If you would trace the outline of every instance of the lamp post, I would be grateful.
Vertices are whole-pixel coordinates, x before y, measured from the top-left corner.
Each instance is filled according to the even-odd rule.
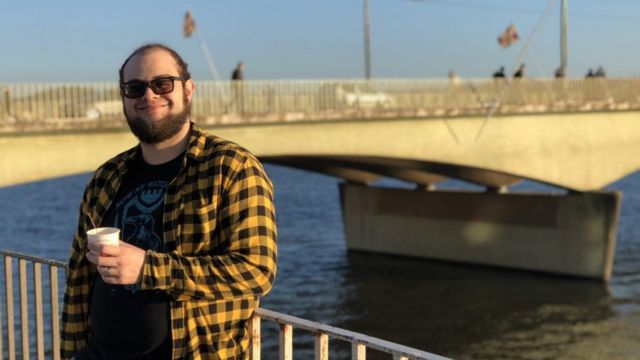
[[[371,79],[371,58],[370,35],[370,25],[369,0],[364,0],[364,15],[363,13],[364,21],[364,46],[365,68],[365,79]]]
[[[561,37],[560,41],[561,49],[561,55],[560,62],[561,68],[563,68],[566,74],[568,62],[567,34],[567,10],[568,6],[567,4],[568,0],[561,0],[561,31],[560,33]]]

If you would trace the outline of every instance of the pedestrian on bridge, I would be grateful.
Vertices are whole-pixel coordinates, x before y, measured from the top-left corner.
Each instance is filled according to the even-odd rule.
[[[522,63],[518,68],[514,74],[513,77],[516,78],[524,78],[525,76],[525,74],[526,68],[524,63]]]
[[[244,80],[244,66],[243,62],[239,62],[236,67],[232,73],[232,78],[231,76],[232,81],[240,81]]]
[[[593,78],[595,76],[593,71],[590,67],[586,75],[585,74],[585,78],[590,79],[588,78]]]
[[[600,77],[605,78],[606,76],[606,72],[603,66],[601,64],[597,69],[595,73],[594,72],[594,77]]]
[[[244,66],[243,62],[238,62],[237,67],[233,70],[231,78],[232,82],[232,86],[234,94],[234,99],[236,110],[240,114],[244,113],[244,86],[243,82],[244,78]]]
[[[196,89],[185,62],[175,51],[161,44],[149,44],[136,49],[124,62],[120,70],[120,90],[125,115],[131,131],[140,141],[138,145],[112,158],[98,168],[86,187],[80,208],[79,220],[70,255],[61,326],[61,358],[93,359],[244,359],[250,340],[248,322],[258,305],[259,298],[270,291],[276,272],[276,228],[272,185],[261,164],[249,151],[231,142],[206,133],[193,123],[190,116],[193,96]],[[87,242],[87,232],[95,226],[119,228],[122,236],[117,246]]]

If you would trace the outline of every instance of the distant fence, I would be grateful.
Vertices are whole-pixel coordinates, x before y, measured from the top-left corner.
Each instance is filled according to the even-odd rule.
[[[0,258],[3,258],[4,265],[1,272],[5,284],[0,290],[0,358],[12,360],[19,358],[27,360],[31,357],[39,359],[60,359],[60,333],[58,320],[60,316],[60,303],[64,286],[60,288],[59,283],[64,284],[64,278],[67,268],[66,264],[58,261],[43,259],[7,251],[0,249]],[[318,360],[329,360],[329,342],[330,338],[351,343],[351,359],[356,360],[365,360],[368,347],[387,354],[395,360],[446,360],[447,358],[406,346],[331,326],[264,309],[260,307],[250,321],[251,342],[249,351],[252,360],[260,360],[262,353],[261,320],[275,322],[279,328],[279,340],[278,351],[280,360],[293,360],[293,328],[314,334],[314,358]],[[49,277],[43,283],[42,274],[42,266],[48,267]],[[266,358],[270,359],[275,358],[275,354],[267,354]],[[16,292],[14,281],[18,284]],[[15,311],[16,302],[19,309]]]
[[[193,114],[196,119],[206,123],[314,120],[368,117],[427,116],[447,116],[494,113],[498,114],[532,112],[549,112],[640,109],[640,79],[620,79],[589,78],[585,79],[474,79],[461,81],[400,79],[380,80],[307,80],[222,82],[198,81],[193,102]],[[92,121],[123,117],[118,85],[114,83],[58,83],[36,84],[0,84],[0,124],[13,124],[49,121],[82,120]]]

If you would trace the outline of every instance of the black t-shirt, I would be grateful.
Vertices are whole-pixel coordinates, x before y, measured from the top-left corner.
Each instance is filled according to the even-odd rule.
[[[98,349],[104,359],[132,359],[147,358],[153,353],[153,358],[164,358],[170,355],[171,347],[166,345],[171,342],[169,297],[166,293],[156,290],[141,290],[138,285],[113,285],[104,283],[98,274],[95,280],[92,292],[89,316],[93,347]],[[121,228],[121,240],[143,249],[166,252],[163,236],[163,215],[164,197],[167,186],[175,177],[180,169],[185,153],[174,159],[161,165],[149,165],[140,156],[130,168],[125,176],[116,196],[101,225]]]

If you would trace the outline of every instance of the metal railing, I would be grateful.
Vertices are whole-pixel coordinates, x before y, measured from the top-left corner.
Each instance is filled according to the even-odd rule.
[[[14,360],[18,355],[22,355],[22,359],[28,359],[33,348],[37,359],[45,359],[45,340],[49,340],[47,346],[50,359],[59,359],[60,350],[59,333],[59,315],[61,294],[59,290],[59,276],[64,275],[60,270],[66,270],[66,264],[56,261],[43,259],[0,250],[0,255],[4,257],[3,276],[5,285],[0,294],[1,303],[0,312],[0,358]],[[48,267],[49,278],[47,283],[43,286],[42,273],[42,266]],[[14,283],[16,276],[19,284],[18,294],[14,294]],[[19,318],[16,319],[15,306],[15,302],[19,303]],[[17,260],[18,274],[14,273],[14,260]],[[16,336],[16,328],[20,328],[20,343]],[[30,271],[33,281],[29,282],[28,277]],[[29,325],[31,321],[35,321],[35,328]],[[49,301],[43,301],[47,293]],[[29,300],[33,301],[31,309]],[[48,338],[45,337],[44,333],[48,333]],[[35,338],[30,337],[35,333]],[[6,351],[3,349],[6,343]],[[44,286],[48,288],[43,291]],[[4,309],[4,317],[2,313]]]
[[[3,268],[5,285],[0,297],[4,312],[0,311],[0,358],[14,360],[21,356],[23,360],[28,360],[32,354],[38,359],[44,359],[46,353],[49,358],[60,359],[59,324],[61,295],[58,285],[61,268],[66,274],[67,264],[57,261],[43,259],[8,251],[0,250],[0,255],[4,260]],[[271,321],[279,324],[279,360],[293,360],[293,328],[314,333],[314,352],[316,360],[329,360],[329,338],[345,341],[351,344],[351,359],[356,360],[365,360],[368,347],[391,355],[394,360],[424,359],[435,360],[444,360],[444,357],[358,333],[276,312],[259,308],[250,321],[251,342],[249,351],[253,360],[261,360],[261,320]],[[16,297],[13,284],[16,279],[13,260],[17,260],[19,317],[16,321],[15,307]],[[49,270],[49,282],[43,285],[42,276],[42,266],[47,266]],[[43,287],[48,287],[49,302],[43,301]],[[30,266],[33,283],[27,280]],[[20,342],[16,334],[16,328],[20,328]],[[35,329],[29,324],[35,318]],[[44,317],[50,326],[45,326]],[[33,312],[29,304],[33,301]],[[31,337],[35,332],[35,339]]]
[[[455,82],[446,80],[412,79],[365,80],[303,80],[223,82],[198,81],[193,103],[193,116],[198,121],[209,123],[346,119],[382,116],[448,116],[471,114],[486,114],[490,108],[493,113],[551,112],[640,109],[640,79],[622,79],[589,78],[585,79],[472,79]],[[117,83],[66,83],[0,84],[0,124],[24,124],[47,121],[58,122],[81,119],[90,121],[122,118],[122,107]]]

